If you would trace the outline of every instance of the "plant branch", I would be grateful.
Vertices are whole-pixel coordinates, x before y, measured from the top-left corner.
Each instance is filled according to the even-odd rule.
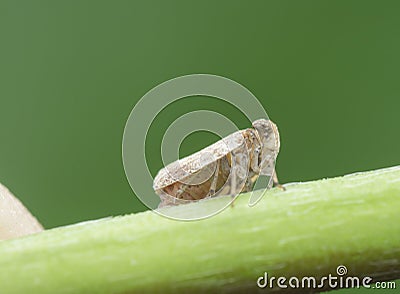
[[[168,292],[172,293],[201,292],[239,292],[257,290],[257,278],[267,272],[269,276],[312,276],[319,277],[335,274],[337,266],[344,265],[348,268],[348,276],[371,276],[376,281],[400,278],[400,167],[391,168],[324,180],[286,185],[286,192],[276,189],[270,190],[254,208],[247,205],[249,194],[243,194],[236,201],[234,206],[213,217],[201,221],[185,222],[166,219],[150,211],[136,214],[98,220],[49,230],[30,236],[0,242],[0,293],[119,293]],[[208,205],[213,205],[221,200],[217,198],[198,203],[169,208],[185,214]]]

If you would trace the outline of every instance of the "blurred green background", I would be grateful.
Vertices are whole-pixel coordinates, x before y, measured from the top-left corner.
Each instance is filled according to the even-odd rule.
[[[400,100],[400,2],[394,1],[110,1],[0,1],[0,181],[16,194],[47,228],[108,216],[142,211],[146,209],[131,191],[124,174],[121,156],[121,142],[125,122],[133,106],[149,90],[163,81],[186,74],[209,73],[228,77],[247,87],[259,98],[270,116],[279,126],[282,144],[277,167],[281,182],[304,181],[391,166],[399,164],[400,137],[398,133]],[[161,167],[160,144],[162,133],[174,119],[191,110],[208,109],[221,112],[243,128],[250,126],[243,115],[233,107],[211,98],[197,97],[184,99],[171,105],[158,116],[149,134],[147,154],[153,175]],[[187,155],[216,140],[215,136],[203,132],[187,137],[181,148],[181,155]]]
[[[399,70],[400,66],[400,5],[397,1],[107,1],[0,1],[0,181],[16,194],[47,228],[108,216],[142,211],[146,209],[134,195],[125,177],[121,157],[121,142],[125,122],[135,103],[149,90],[163,81],[186,74],[209,73],[228,77],[244,85],[257,96],[280,129],[282,145],[277,167],[281,182],[304,181],[391,166],[399,164],[400,137],[398,133],[400,100]],[[237,109],[211,98],[198,97],[185,99],[171,105],[160,114],[151,130],[148,145],[149,166],[154,174],[161,167],[160,144],[162,133],[173,120],[190,110],[209,109],[223,113],[243,128],[250,125]],[[186,139],[180,153],[186,155],[216,140],[213,135],[198,132]]]

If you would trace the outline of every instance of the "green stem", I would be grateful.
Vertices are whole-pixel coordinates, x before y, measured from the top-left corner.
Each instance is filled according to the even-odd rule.
[[[131,215],[105,219],[48,230],[28,237],[0,242],[0,293],[116,293],[169,292],[174,293],[223,291],[238,292],[257,289],[256,280],[267,271],[269,276],[314,276],[318,277],[336,274],[337,265],[345,265],[348,270],[347,276],[371,276],[376,281],[400,278],[400,167],[391,168],[320,181],[286,185],[287,191],[275,189],[268,192],[255,207],[247,207],[249,195],[240,195],[234,206],[213,217],[201,221],[185,222],[166,219],[150,211]],[[205,205],[212,205],[221,199],[217,198],[194,204],[170,208],[186,214],[192,209],[200,209]]]

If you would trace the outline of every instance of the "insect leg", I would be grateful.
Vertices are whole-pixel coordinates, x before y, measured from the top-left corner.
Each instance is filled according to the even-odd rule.
[[[218,179],[220,166],[220,160],[218,160],[217,163],[216,168],[215,170],[213,179],[211,184],[210,189],[206,197],[210,197],[214,195],[216,191],[215,192]]]
[[[177,191],[177,192],[174,197],[180,199],[182,194],[186,191],[184,190],[189,186],[186,184],[182,184],[180,188]]]
[[[232,152],[231,167],[231,172],[229,176],[230,178],[230,194],[232,198],[235,198],[241,191],[245,186],[248,173],[249,165],[250,165],[249,161],[249,157],[246,146],[242,145],[241,147],[237,149]],[[233,200],[230,206],[233,207]],[[245,167],[247,170],[246,172]]]
[[[236,185],[237,177],[236,179],[237,174],[236,171],[236,167],[234,164],[232,167],[231,176],[230,191],[230,195],[233,197],[237,196],[235,195],[236,189]]]
[[[274,168],[273,179],[273,186],[283,190],[284,191],[286,190],[285,187],[280,184],[278,180],[277,174],[275,169]]]
[[[230,195],[233,199],[230,205],[233,209],[236,194],[235,196],[236,188],[235,190],[236,184],[236,172],[233,167],[230,175],[231,179],[230,188]]]

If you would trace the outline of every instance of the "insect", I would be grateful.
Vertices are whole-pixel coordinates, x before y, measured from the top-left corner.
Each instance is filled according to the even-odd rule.
[[[252,128],[238,131],[203,149],[189,156],[171,163],[159,171],[153,182],[153,187],[161,200],[159,207],[181,204],[219,195],[230,195],[235,196],[242,192],[251,191],[260,174],[272,177],[274,186],[280,186],[275,171],[275,163],[280,147],[279,133],[277,127],[271,120],[259,119],[252,123]]]

